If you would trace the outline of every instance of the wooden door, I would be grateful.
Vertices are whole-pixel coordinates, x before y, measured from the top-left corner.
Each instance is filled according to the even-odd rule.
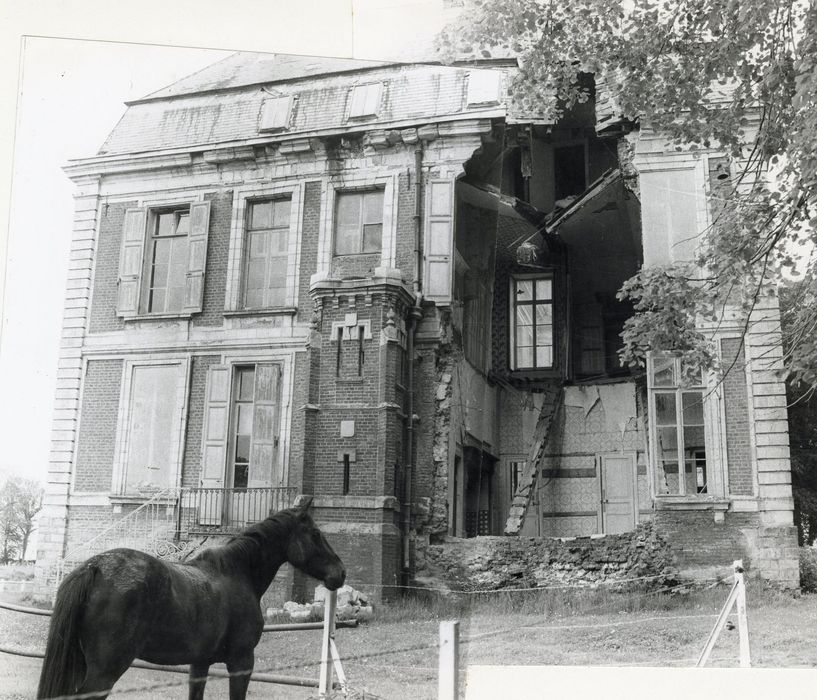
[[[599,455],[601,484],[601,510],[602,532],[606,534],[616,534],[632,531],[636,523],[635,454],[626,452]]]

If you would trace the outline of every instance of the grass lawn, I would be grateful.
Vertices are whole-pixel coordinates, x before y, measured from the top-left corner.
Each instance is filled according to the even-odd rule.
[[[461,666],[507,664],[651,666],[694,666],[728,592],[727,585],[715,589],[683,595],[628,594],[597,592],[527,596],[523,601],[508,594],[482,596],[474,602],[410,601],[379,609],[374,620],[356,629],[339,629],[335,637],[354,697],[424,700],[436,699],[438,634],[440,619],[461,620]],[[817,667],[817,594],[797,598],[750,585],[747,592],[752,660],[756,667]],[[320,631],[265,634],[256,651],[256,670],[317,678]],[[152,698],[186,698],[184,676],[132,669],[120,681],[115,690],[131,690],[126,695],[137,700]],[[0,655],[0,698],[32,698],[36,687],[39,660]],[[42,650],[48,619],[0,610],[0,636],[4,643]],[[304,699],[316,696],[315,691],[252,682],[249,698]],[[725,631],[714,649],[711,666],[737,666],[738,651],[737,630]],[[226,697],[226,680],[210,680],[208,697]]]

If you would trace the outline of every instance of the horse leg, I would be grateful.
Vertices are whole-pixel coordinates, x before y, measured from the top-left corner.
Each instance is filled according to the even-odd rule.
[[[92,698],[106,698],[119,678],[126,672],[133,660],[132,656],[130,659],[122,658],[110,660],[105,666],[89,663],[85,679],[77,691],[77,695]]]
[[[250,676],[254,666],[254,653],[251,648],[249,651],[236,654],[226,661],[226,665],[227,669],[230,674],[229,683],[229,700],[245,700],[246,695],[250,680]]]
[[[189,674],[189,700],[202,700],[204,696],[205,685],[207,681],[207,677],[209,669],[209,664],[191,664]]]

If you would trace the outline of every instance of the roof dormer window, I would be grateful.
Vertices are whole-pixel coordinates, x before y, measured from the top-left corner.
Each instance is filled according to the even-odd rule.
[[[383,84],[378,82],[369,84],[357,85],[353,87],[350,94],[349,111],[348,118],[355,118],[377,116],[380,105]]]
[[[468,73],[467,88],[467,106],[473,106],[491,104],[496,104],[500,102],[501,94],[501,86],[502,76],[501,72],[492,70],[475,70]]]
[[[266,98],[262,103],[259,124],[259,131],[271,131],[288,129],[293,99],[292,95]]]

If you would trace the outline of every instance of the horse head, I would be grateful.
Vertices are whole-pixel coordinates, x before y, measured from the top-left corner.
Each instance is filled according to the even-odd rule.
[[[310,576],[322,581],[328,590],[336,590],[343,585],[346,575],[345,567],[311,517],[308,512],[312,499],[310,498],[294,509],[295,523],[292,529],[287,548],[287,560],[294,566]]]

